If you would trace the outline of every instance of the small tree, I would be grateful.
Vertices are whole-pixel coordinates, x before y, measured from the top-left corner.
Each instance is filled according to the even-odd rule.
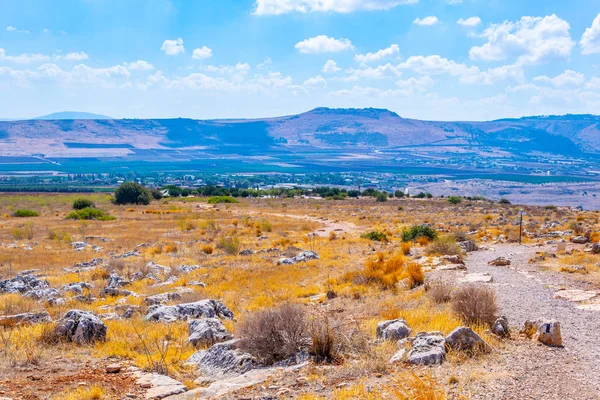
[[[404,193],[404,192],[400,190],[396,190],[394,194],[395,196],[395,197],[399,198],[403,198],[405,194]]]
[[[381,193],[377,194],[376,199],[377,202],[386,202],[388,199],[388,194],[385,192],[379,192]]]
[[[73,201],[72,208],[75,210],[81,210],[85,208],[95,208],[95,204],[90,200],[85,198],[79,198]]]
[[[449,196],[448,198],[448,202],[451,204],[456,205],[461,203],[462,202],[462,198],[458,196]]]
[[[150,203],[152,199],[152,196],[149,190],[143,186],[135,182],[124,182],[115,190],[114,197],[114,203],[119,205],[128,204],[137,204],[146,205]]]

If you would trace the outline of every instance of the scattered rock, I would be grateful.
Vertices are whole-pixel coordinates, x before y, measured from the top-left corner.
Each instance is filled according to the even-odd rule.
[[[584,244],[588,243],[589,240],[586,237],[582,236],[576,236],[571,238],[571,242],[577,244]]]
[[[436,268],[436,270],[443,271],[448,271],[465,270],[467,269],[465,265],[463,264],[450,264],[446,265],[441,265]]]
[[[178,270],[181,272],[185,273],[189,273],[195,270],[200,268],[200,266],[198,265],[183,265],[178,268]]]
[[[465,264],[461,257],[458,255],[444,255],[446,256],[442,256],[441,259],[451,264],[459,264],[463,265]]]
[[[535,321],[526,321],[525,323],[524,332],[526,336],[533,339],[550,346],[562,347],[562,339],[560,325],[558,321],[550,319],[539,319]]]
[[[492,327],[492,333],[500,337],[509,337],[510,335],[510,330],[507,317],[503,316],[501,316],[497,318]]]
[[[408,354],[408,360],[409,364],[424,365],[441,364],[446,356],[445,339],[441,332],[421,332],[416,335],[411,349]]]
[[[107,365],[105,369],[106,373],[118,373],[121,371],[122,367],[122,365],[118,363],[115,363]]]
[[[249,256],[255,254],[255,251],[249,249],[245,249],[241,251],[240,250],[239,255],[244,256]]]
[[[587,291],[576,289],[560,290],[553,295],[553,299],[560,299],[569,301],[574,302],[581,302],[590,300],[598,296],[600,293],[596,291]]]
[[[475,332],[470,328],[462,326],[455,329],[446,337],[445,342],[448,347],[461,352],[465,352],[482,351],[487,352],[491,351],[491,347]]]
[[[145,400],[157,400],[176,395],[182,394],[188,391],[187,387],[178,381],[164,375],[153,373],[147,373],[135,370],[134,375],[137,379],[138,385],[147,389],[145,396]]]
[[[9,327],[26,324],[33,324],[47,322],[51,322],[52,320],[49,313],[46,311],[41,312],[32,312],[13,315],[0,316],[0,326]]]
[[[511,265],[511,261],[508,259],[504,257],[499,257],[489,262],[488,261],[488,265],[493,266],[507,266]]]
[[[412,332],[411,328],[407,325],[406,321],[402,319],[394,319],[396,320],[391,320],[379,322],[376,331],[376,337],[385,340],[400,340],[406,338],[410,336]]]
[[[461,283],[467,284],[472,283],[489,283],[493,282],[493,277],[488,273],[473,273],[465,275],[462,279],[457,280]]]
[[[600,243],[594,243],[592,246],[591,252],[594,254],[600,254]]]
[[[218,377],[236,375],[242,374],[258,366],[256,359],[251,355],[237,348],[239,341],[237,338],[226,342],[218,343],[214,345],[207,350],[201,350],[195,353],[188,359],[188,363],[196,365],[201,372],[206,375],[212,377]]]
[[[100,293],[100,297],[113,296],[127,296],[133,293],[127,290],[123,290],[120,288],[127,285],[131,283],[125,280],[117,274],[111,274],[108,279],[107,285]]]
[[[157,305],[166,303],[170,301],[180,299],[181,297],[181,293],[179,292],[164,292],[166,293],[162,293],[150,296],[145,299],[145,303],[150,306],[153,305]]]
[[[35,275],[35,271],[24,271],[13,278],[12,279],[0,281],[0,293],[19,293],[23,294],[29,291],[42,289],[47,288],[50,286],[47,281],[38,279]]]
[[[70,310],[59,320],[55,329],[57,336],[68,340],[78,344],[86,344],[106,340],[107,326],[94,314],[90,312],[79,310]]]
[[[472,241],[470,240],[466,240],[468,241],[463,241],[458,244],[463,248],[463,250],[466,252],[471,252],[476,251],[478,250],[478,246]]]
[[[71,292],[76,295],[80,295],[84,293],[84,289],[90,290],[93,286],[85,282],[79,282],[77,283],[72,283],[61,286],[61,290]]]
[[[219,300],[202,300],[197,302],[180,304],[171,306],[157,305],[150,307],[145,318],[150,321],[169,322],[173,322],[178,320],[182,320],[198,318],[213,318],[234,319],[233,313]]]
[[[279,265],[292,265],[301,262],[305,262],[309,260],[318,259],[320,259],[319,255],[316,252],[308,250],[300,253],[297,256],[289,258],[284,258],[280,259],[277,263]]]
[[[189,333],[188,341],[196,347],[205,346],[210,346],[216,343],[226,341],[232,339],[233,337],[226,329],[223,323],[218,318],[208,318],[204,319],[199,319],[188,321]]]

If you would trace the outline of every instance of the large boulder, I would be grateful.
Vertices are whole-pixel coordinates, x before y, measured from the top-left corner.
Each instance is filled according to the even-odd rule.
[[[188,341],[196,347],[205,346],[209,346],[214,344],[232,339],[233,337],[227,330],[221,320],[214,318],[208,318],[204,319],[197,319],[188,321],[189,333]]]
[[[32,290],[37,290],[47,288],[50,286],[48,282],[44,280],[40,280],[35,274],[36,271],[32,270],[33,271],[25,271],[11,279],[0,281],[0,293],[25,293]]]
[[[121,289],[122,287],[130,284],[130,282],[124,279],[116,274],[111,274],[108,279],[107,286],[100,292],[100,296],[104,297],[109,296],[128,296],[133,293],[127,290]]]
[[[508,259],[504,257],[499,257],[495,259],[489,262],[488,261],[488,265],[493,266],[507,266],[511,265],[511,261]]]
[[[441,332],[419,332],[416,336],[413,342],[412,347],[408,354],[408,360],[409,364],[422,365],[442,364],[446,354],[445,339]]]
[[[585,244],[589,242],[589,239],[583,236],[576,236],[571,238],[571,242],[577,244]]]
[[[472,241],[471,240],[467,240],[459,243],[459,244],[463,249],[466,252],[471,252],[476,251],[478,250],[478,246]]]
[[[530,320],[525,322],[524,333],[528,337],[550,346],[562,347],[562,339],[560,326],[560,322],[552,319],[539,319],[534,321]]]
[[[200,372],[210,377],[218,377],[235,375],[239,375],[259,366],[257,360],[251,355],[241,350],[237,346],[240,340],[234,339],[226,342],[218,343],[214,345],[207,350],[201,350],[195,353],[188,359],[188,363],[192,364],[197,366]]]
[[[412,332],[411,328],[407,325],[406,321],[402,319],[394,319],[396,320],[391,320],[379,322],[376,331],[376,337],[385,340],[400,340],[406,338],[410,336]]]
[[[53,288],[45,288],[39,289],[31,290],[25,293],[24,296],[35,300],[45,300],[51,302],[54,300],[62,297],[62,295],[57,289]]]
[[[499,316],[496,320],[492,326],[492,333],[500,337],[509,337],[510,335],[510,330],[507,317],[503,316]]]
[[[449,348],[462,352],[469,352],[480,351],[487,352],[491,351],[491,347],[475,332],[470,328],[462,326],[464,327],[458,327],[454,330],[446,337],[445,342]]]
[[[234,319],[233,313],[219,300],[202,300],[197,302],[180,304],[171,306],[159,305],[151,306],[148,310],[146,317],[147,321],[172,322],[179,320],[183,320],[203,318],[211,318]]]
[[[106,340],[107,326],[94,314],[90,312],[79,310],[70,310],[58,321],[55,332],[58,337],[79,344],[86,344]]]
[[[38,323],[51,322],[52,320],[50,314],[46,311],[41,312],[35,312],[25,313],[13,315],[0,316],[0,326],[9,327],[26,324],[33,324]]]

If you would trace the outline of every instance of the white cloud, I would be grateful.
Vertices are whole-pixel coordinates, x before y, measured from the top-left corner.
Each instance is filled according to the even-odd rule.
[[[331,38],[325,35],[321,35],[307,39],[296,44],[294,48],[298,49],[301,53],[313,53],[311,54],[326,53],[339,52],[347,50],[353,50],[354,48],[350,40],[344,38],[340,39]]]
[[[484,30],[480,36],[485,38],[489,41],[481,46],[472,47],[470,51],[470,58],[476,60],[497,61],[515,57],[520,62],[526,64],[535,64],[553,59],[569,57],[575,44],[569,34],[570,27],[569,23],[555,15],[551,15],[543,18],[526,16],[515,22],[506,22],[495,24]]]
[[[208,65],[210,66],[201,67],[202,70],[209,72],[223,74],[240,74],[245,75],[249,72],[250,68],[251,68],[249,64],[245,63],[238,63],[235,65],[214,66]]]
[[[432,26],[438,23],[439,21],[437,17],[435,16],[428,16],[422,19],[420,18],[416,18],[413,22],[415,24],[422,26]]]
[[[600,89],[600,78],[596,77],[594,77],[590,79],[590,81],[586,84],[586,88],[593,89]]]
[[[475,27],[479,25],[482,22],[480,18],[476,16],[472,17],[470,17],[466,19],[460,18],[457,22],[457,24],[462,26],[469,27]]]
[[[20,64],[26,64],[40,62],[45,62],[49,61],[50,57],[49,56],[37,53],[21,54],[16,56],[12,56],[6,55],[5,49],[0,49],[0,60],[3,60]]]
[[[432,86],[435,82],[428,76],[423,76],[419,78],[412,77],[408,79],[404,80],[400,80],[396,81],[396,85],[400,88],[407,89],[411,89],[419,91],[425,91],[426,87]]]
[[[79,52],[72,52],[67,54],[63,57],[65,60],[74,61],[81,61],[89,59],[89,55],[82,51]]]
[[[137,61],[130,63],[124,63],[125,66],[128,70],[133,71],[144,71],[153,70],[154,66],[151,64],[143,60],[137,60]]]
[[[580,86],[585,83],[585,75],[572,70],[566,70],[565,72],[553,78],[546,76],[539,76],[532,79],[537,82],[541,82],[550,84],[556,87],[561,88],[575,86]]]
[[[512,65],[507,65],[495,68],[491,68],[485,71],[480,71],[476,73],[463,75],[460,79],[460,82],[466,84],[484,84],[489,85],[500,81],[509,80],[513,80],[520,83],[525,83],[525,78],[523,69],[520,64],[514,64]]]
[[[165,40],[162,45],[161,50],[165,52],[166,55],[174,56],[175,55],[182,53],[185,49],[184,50],[183,39],[179,38],[175,40]]]
[[[195,59],[206,59],[212,57],[212,49],[209,48],[205,46],[201,47],[203,48],[197,48],[193,50],[193,55],[191,56]]]
[[[390,56],[394,56],[399,54],[399,46],[396,44],[392,44],[391,46],[385,49],[382,49],[374,53],[358,54],[354,56],[354,60],[358,62],[363,63],[377,62],[385,58]]]
[[[326,81],[320,74],[316,76],[308,79],[304,81],[303,86],[308,89],[314,89],[323,88],[327,86],[327,82]]]
[[[325,12],[348,13],[363,10],[369,11],[382,10],[388,10],[400,5],[413,4],[417,4],[420,0],[256,0],[256,5],[255,14],[260,15],[277,15],[295,12],[303,13],[316,12]]]
[[[587,28],[586,29],[580,41],[580,45],[582,49],[582,54],[587,55],[600,53],[600,14],[598,14],[594,20],[591,27]]]
[[[451,4],[453,5],[460,4],[464,1],[462,0],[445,0],[447,4]]]
[[[7,26],[6,29],[6,31],[16,31],[17,29],[13,26]]]
[[[257,69],[261,70],[265,70],[270,68],[272,64],[272,59],[269,57],[267,57],[264,61],[256,66]]]
[[[351,68],[347,70],[348,76],[340,78],[337,80],[346,81],[356,81],[362,79],[382,79],[390,77],[398,77],[402,74],[399,68],[389,63],[378,66],[374,68],[368,67],[357,69]]]
[[[338,67],[336,62],[333,60],[328,60],[325,64],[322,70],[322,72],[329,73],[333,73],[337,72],[341,70],[342,69]]]

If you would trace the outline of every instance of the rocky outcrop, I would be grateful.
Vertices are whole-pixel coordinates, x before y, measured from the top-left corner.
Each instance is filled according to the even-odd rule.
[[[534,321],[525,321],[524,332],[527,337],[528,337],[550,346],[562,347],[562,339],[560,326],[560,322],[552,319],[539,319]]]
[[[441,364],[446,356],[445,340],[444,336],[439,332],[420,332],[415,336],[411,349],[408,353],[408,360],[409,364],[424,365]]]
[[[90,290],[92,287],[92,285],[85,282],[80,282],[76,283],[72,283],[68,284],[62,286],[61,289],[62,290],[66,292],[70,292],[76,295],[82,295],[84,292],[84,290]]]
[[[173,322],[179,320],[184,320],[202,318],[211,318],[234,319],[233,313],[219,300],[202,300],[197,302],[180,304],[171,306],[157,305],[150,307],[146,316],[146,320],[164,322]]]
[[[476,251],[478,250],[478,246],[472,241],[470,240],[466,240],[468,241],[463,241],[459,243],[459,244],[465,252],[471,252]]]
[[[100,292],[100,296],[104,297],[109,296],[127,296],[133,294],[130,291],[121,289],[121,287],[128,285],[131,282],[125,280],[117,274],[111,274],[108,279],[107,286]]]
[[[98,341],[102,341],[106,340],[107,326],[94,314],[90,312],[79,310],[70,310],[58,321],[55,332],[58,337],[81,345]]]
[[[280,259],[277,263],[279,265],[291,265],[302,262],[305,262],[309,260],[320,259],[319,255],[315,251],[306,250],[308,251],[303,251],[294,257],[288,258],[284,258]]]
[[[595,243],[592,245],[591,252],[594,254],[600,254],[600,243]]]
[[[153,305],[164,304],[170,301],[181,299],[183,293],[193,293],[193,290],[189,289],[185,289],[177,292],[168,292],[162,293],[155,295],[150,296],[145,299],[145,303],[150,306]]]
[[[577,244],[585,244],[589,242],[589,239],[583,236],[576,236],[571,238],[571,242]]]
[[[9,327],[21,325],[26,324],[32,324],[50,322],[52,321],[50,314],[46,311],[41,312],[34,312],[11,315],[0,316],[0,326],[5,327]]]
[[[199,319],[188,321],[189,334],[188,341],[196,347],[205,346],[209,346],[219,342],[223,342],[232,339],[233,337],[227,330],[221,320],[214,318],[208,318],[204,319]]]
[[[410,336],[412,332],[411,328],[407,325],[406,321],[402,319],[394,319],[396,320],[391,320],[379,322],[376,331],[376,337],[385,340],[400,340],[406,338]]]
[[[0,281],[0,293],[19,293],[23,294],[30,291],[42,289],[47,288],[50,286],[48,282],[44,280],[40,280],[36,275],[36,271],[32,270],[30,271],[25,271],[19,274],[11,279]]]
[[[451,332],[445,339],[445,344],[450,348],[460,352],[466,352],[470,353],[478,351],[483,352],[487,352],[491,351],[491,347],[475,332],[470,328],[462,326],[464,327],[458,327]]]
[[[188,363],[192,364],[197,366],[200,372],[209,377],[218,377],[236,375],[242,374],[250,370],[259,366],[259,364],[253,356],[237,348],[238,339],[234,339],[229,341],[215,344],[207,350],[202,350],[195,353],[188,359]]]
[[[509,337],[510,335],[510,330],[507,317],[503,316],[499,316],[496,320],[493,325],[491,330],[493,334],[494,334],[500,337]]]
[[[147,390],[143,399],[150,400],[157,400],[182,394],[188,391],[188,388],[183,384],[168,376],[154,373],[143,372],[135,368],[132,373],[132,374],[136,379],[138,385]]]
[[[489,262],[488,261],[488,265],[493,266],[507,266],[511,265],[511,261],[508,259],[504,257],[499,257],[495,259]]]

